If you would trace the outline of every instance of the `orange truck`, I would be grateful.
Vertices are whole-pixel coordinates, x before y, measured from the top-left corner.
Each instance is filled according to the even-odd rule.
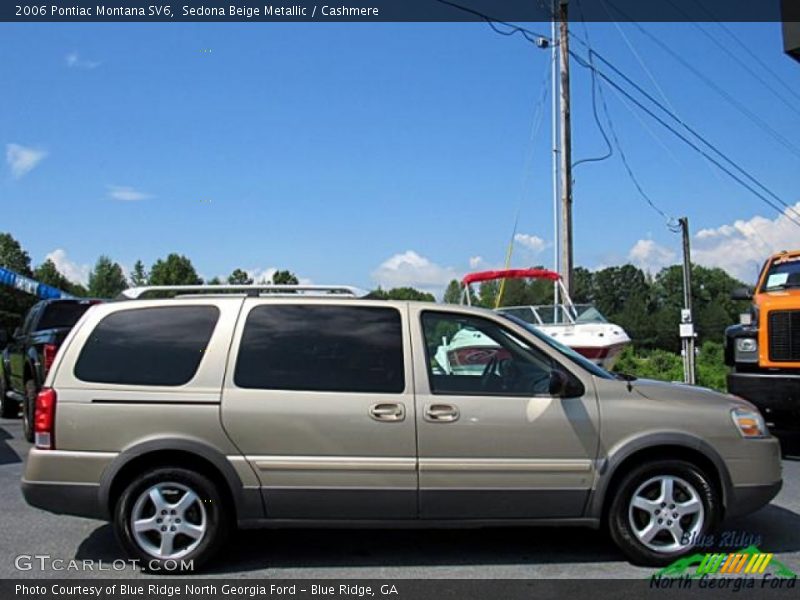
[[[733,292],[733,298],[752,300],[750,311],[741,315],[740,323],[727,328],[725,334],[725,361],[732,369],[728,376],[728,391],[750,401],[760,409],[772,433],[783,440],[795,442],[800,439],[800,250],[779,252],[769,258],[762,269],[755,290],[744,288]]]

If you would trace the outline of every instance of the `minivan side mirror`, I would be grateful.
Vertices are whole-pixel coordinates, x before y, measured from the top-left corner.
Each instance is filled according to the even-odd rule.
[[[753,292],[750,288],[744,287],[734,289],[731,293],[731,300],[752,300],[753,296]]]

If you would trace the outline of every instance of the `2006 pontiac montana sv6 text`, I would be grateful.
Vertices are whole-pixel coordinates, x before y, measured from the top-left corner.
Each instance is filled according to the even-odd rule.
[[[752,511],[771,501],[781,486],[779,445],[767,432],[759,412],[746,401],[698,387],[616,378],[519,320],[475,307],[351,298],[338,287],[314,292],[256,287],[226,289],[245,293],[208,294],[216,288],[183,288],[190,296],[120,301],[91,307],[65,341],[37,399],[34,448],[29,455],[22,484],[28,503],[50,511],[112,520],[122,546],[148,565],[179,558],[198,565],[213,555],[233,528],[337,524],[345,526],[407,526],[561,524],[607,526],[614,541],[633,562],[661,565],[676,559],[726,517]],[[464,329],[494,342],[455,356],[438,350]]]

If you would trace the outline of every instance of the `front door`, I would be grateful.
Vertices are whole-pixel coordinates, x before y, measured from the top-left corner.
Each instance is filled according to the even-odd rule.
[[[417,510],[416,442],[411,359],[406,306],[375,302],[334,301],[315,299],[302,301],[246,299],[238,322],[223,394],[222,413],[224,427],[259,476],[268,518],[343,519],[415,519]]]
[[[464,312],[415,309],[411,309],[415,346],[418,438],[420,501],[420,517],[430,519],[580,518],[593,482],[598,442],[598,407],[590,376],[573,374],[568,367],[551,357],[540,340],[532,341],[504,324],[502,317],[486,318]],[[568,378],[569,397],[553,397],[549,391],[552,371],[559,370]]]

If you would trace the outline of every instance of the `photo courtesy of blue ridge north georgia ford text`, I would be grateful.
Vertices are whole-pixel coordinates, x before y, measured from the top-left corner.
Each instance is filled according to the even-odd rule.
[[[643,598],[754,593],[761,599],[795,597],[800,564],[800,0],[363,0],[268,2],[261,0],[51,0],[0,5],[0,277],[0,598],[154,600],[395,598],[399,600],[588,597]]]

